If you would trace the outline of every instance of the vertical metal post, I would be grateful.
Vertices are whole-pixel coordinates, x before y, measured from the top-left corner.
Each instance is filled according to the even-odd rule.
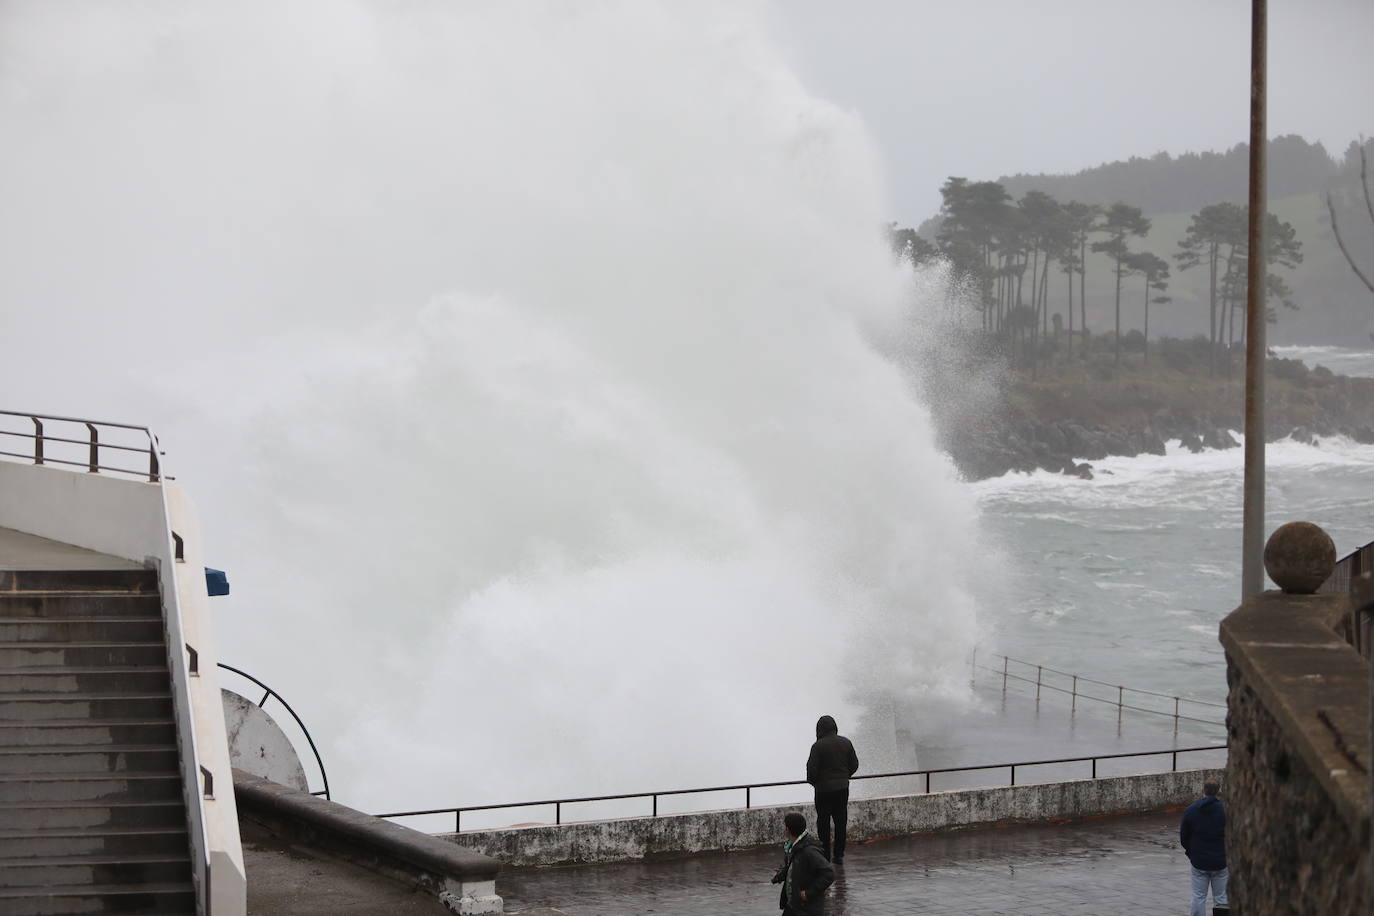
[[[556,825],[561,825],[561,802],[555,802],[556,818]]]
[[[929,770],[925,774],[925,793],[929,794],[931,790],[931,774]]]
[[[1078,678],[1077,675],[1073,675],[1072,695],[1071,706],[1071,711],[1076,711],[1076,683]]]
[[[1092,761],[1091,778],[1096,779],[1097,777],[1097,758],[1093,756]]]
[[[1177,750],[1175,749],[1172,754],[1171,771],[1173,772],[1177,772]]]
[[[99,467],[99,450],[98,432],[95,426],[91,423],[86,423],[90,435],[89,446],[88,473],[98,473]]]
[[[1118,698],[1118,723],[1122,722],[1122,718],[1124,703],[1124,687],[1119,685],[1118,689],[1119,693]]]
[[[1265,429],[1266,295],[1267,251],[1264,234],[1267,211],[1266,178],[1266,152],[1267,0],[1252,0],[1250,132],[1249,149],[1249,206],[1246,329],[1244,492],[1242,547],[1242,600],[1262,591],[1264,574],[1262,563],[1265,516]]]
[[[652,794],[652,816],[656,818],[658,814],[657,807],[657,802],[658,798],[657,794]],[[745,807],[748,807],[747,803]]]
[[[1039,701],[1041,696],[1041,687],[1043,666],[1037,664],[1037,671],[1036,688],[1037,686],[1036,697],[1037,701]]]
[[[455,810],[455,833],[461,833],[461,809]]]
[[[746,809],[749,809],[751,806],[751,787],[746,786],[745,790],[746,792]]]
[[[31,418],[35,428],[35,436],[34,461],[35,465],[44,465],[44,435],[42,422],[37,418]]]
[[[1003,655],[1004,662],[1003,673],[1003,692],[1005,693],[1007,688],[1008,668],[1009,658]]]
[[[1016,786],[1015,777],[1015,763],[1010,766],[1010,786]]]
[[[1179,706],[1180,698],[1176,696],[1172,699],[1174,699],[1174,712],[1173,716],[1175,720],[1175,724],[1177,728],[1177,726],[1179,719]]]

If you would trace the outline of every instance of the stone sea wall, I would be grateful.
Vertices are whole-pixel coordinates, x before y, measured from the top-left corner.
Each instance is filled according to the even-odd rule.
[[[1129,776],[855,799],[850,801],[848,835],[852,842],[956,829],[1159,810],[1188,804],[1200,796],[1204,780],[1221,776],[1217,768]],[[811,806],[794,804],[669,815],[473,831],[441,835],[442,839],[517,867],[621,862],[773,846],[779,842],[782,820],[789,810],[812,814]]]

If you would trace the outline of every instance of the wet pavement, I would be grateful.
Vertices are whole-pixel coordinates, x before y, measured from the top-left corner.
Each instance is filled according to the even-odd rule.
[[[1178,811],[911,837],[850,846],[842,874],[828,895],[828,916],[888,916],[892,914],[1016,914],[1022,916],[1057,914],[1179,914],[1188,910],[1188,865],[1177,842]],[[572,916],[621,916],[777,913],[778,889],[768,881],[779,863],[781,852],[766,851],[705,856],[645,864],[595,866],[506,872],[497,883],[509,914],[556,912]]]

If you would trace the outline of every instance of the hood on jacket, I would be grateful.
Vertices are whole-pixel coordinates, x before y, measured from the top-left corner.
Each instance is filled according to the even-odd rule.
[[[827,736],[838,734],[838,727],[833,717],[826,715],[819,718],[816,725],[816,736],[818,740]]]

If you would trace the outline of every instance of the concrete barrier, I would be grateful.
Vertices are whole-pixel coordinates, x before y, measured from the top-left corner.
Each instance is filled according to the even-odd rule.
[[[495,881],[502,867],[502,862],[442,842],[431,836],[363,813],[334,802],[277,784],[236,769],[233,774],[241,818],[255,823],[278,837],[328,854],[429,892],[454,912],[467,916],[503,913],[503,902],[496,892]]]
[[[1223,775],[1218,767],[1191,770],[1024,785],[854,799],[850,800],[848,838],[859,841],[955,829],[1150,811],[1188,804],[1200,797],[1203,781]],[[812,821],[814,808],[795,804],[634,818],[544,825],[437,835],[442,839],[516,867],[620,862],[772,846],[780,842],[782,817],[789,811],[801,811]]]

